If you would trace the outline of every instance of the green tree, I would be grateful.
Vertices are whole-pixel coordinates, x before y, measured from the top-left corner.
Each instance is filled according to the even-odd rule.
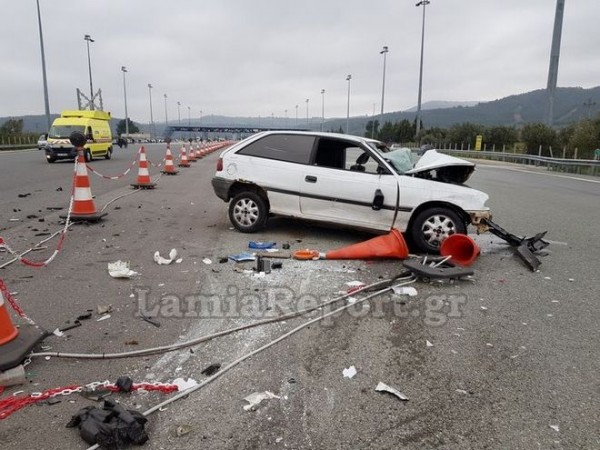
[[[119,135],[125,134],[126,130],[126,128],[125,119],[118,121],[117,128],[117,135],[121,136]],[[129,125],[129,133],[139,133],[140,131],[137,125],[128,118],[127,120]]]
[[[21,135],[23,131],[23,118],[17,119],[9,118],[0,128],[0,134],[11,135]]]
[[[484,131],[483,138],[484,142],[486,143],[488,148],[495,146],[498,150],[502,149],[502,145],[511,146],[518,141],[518,134],[517,130],[513,127],[503,126],[497,126],[488,128]]]
[[[541,156],[550,156],[550,147],[557,148],[557,134],[555,130],[542,123],[526,123],[521,131],[521,141],[525,142],[527,155],[528,154],[538,155],[540,146],[542,147]]]
[[[573,152],[576,147],[578,150],[578,158],[589,159],[593,159],[595,149],[600,148],[600,120],[582,120],[574,126],[573,132],[569,140],[569,147]]]
[[[378,134],[379,125],[379,121],[375,119],[376,120],[369,120],[366,125],[365,129],[365,133],[364,136],[367,137],[376,137]]]
[[[483,135],[484,129],[482,125],[467,122],[453,125],[448,131],[447,139],[449,143],[453,144],[462,145],[466,148],[470,145],[473,149],[475,145],[477,135]]]
[[[377,135],[378,140],[382,141],[383,142],[391,142],[395,140],[396,131],[395,129],[395,125],[391,122],[386,121]]]
[[[415,133],[415,128],[408,119],[404,119],[397,124],[396,139],[397,142],[409,142],[413,141]]]
[[[422,136],[421,140],[421,144],[431,144],[433,145],[447,143],[447,137],[448,131],[445,129],[437,127],[432,127],[432,128],[424,130],[424,134]]]

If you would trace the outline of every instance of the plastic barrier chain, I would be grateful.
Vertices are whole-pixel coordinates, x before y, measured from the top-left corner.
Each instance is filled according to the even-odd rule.
[[[29,324],[35,325],[35,323],[32,319],[28,317],[16,302],[16,301],[12,295],[8,290],[3,280],[0,277],[0,290],[3,296],[17,314],[22,318],[26,320]]]
[[[115,180],[119,179],[123,177],[129,173],[136,163],[138,158],[141,151],[141,147],[137,152],[136,156],[127,169],[122,174],[114,176],[110,176],[104,175],[99,172],[92,167],[88,164],[85,164],[87,169],[96,175],[104,179]]]
[[[120,388],[107,381],[105,382],[95,382],[84,386],[78,385],[73,385],[51,389],[42,392],[20,395],[12,395],[0,400],[0,420],[5,419],[15,412],[25,407],[35,403],[47,400],[60,395],[65,396],[75,393],[81,393],[84,388],[93,389],[99,388],[104,388],[113,392],[121,392]],[[133,383],[131,391],[143,390],[148,391],[157,391],[165,393],[170,393],[178,391],[178,386],[174,384],[158,383]]]

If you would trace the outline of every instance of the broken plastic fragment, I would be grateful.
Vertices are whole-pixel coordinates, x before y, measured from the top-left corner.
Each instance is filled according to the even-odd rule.
[[[348,368],[343,369],[343,376],[350,379],[354,377],[357,373],[355,366],[351,366]]]
[[[130,269],[130,263],[120,260],[113,263],[108,263],[108,267],[109,275],[114,278],[126,278],[126,279],[130,278],[138,273]]]
[[[212,264],[212,260],[208,258],[205,258],[201,261],[205,264],[208,265]]]
[[[167,265],[172,263],[177,257],[177,251],[174,247],[170,252],[169,255],[169,259],[163,258],[158,251],[155,252],[153,257],[155,262],[160,265]]]
[[[53,334],[59,337],[65,336],[64,335],[64,333],[58,328],[57,328],[51,333]]]
[[[242,253],[231,255],[229,255],[229,259],[230,259],[236,262],[253,261],[256,259],[254,255],[250,253],[246,252],[242,252]]]
[[[400,400],[407,401],[410,399],[402,393],[396,389],[382,382],[379,382],[375,389],[376,391],[383,392],[387,392],[394,395],[400,399]]]
[[[249,243],[248,247],[251,249],[271,249],[275,247],[276,246],[276,242],[265,242],[253,241],[249,241]]]
[[[561,431],[560,430],[558,425],[550,425],[550,429],[551,428],[557,432]]]
[[[247,411],[252,410],[256,410],[256,408],[263,400],[270,399],[280,399],[281,397],[276,395],[269,391],[262,392],[255,392],[244,398],[249,404],[242,407]]]
[[[198,385],[197,381],[191,378],[189,378],[186,380],[182,378],[177,378],[171,383],[178,387],[178,391],[181,392],[191,388]]]
[[[111,315],[110,314],[106,314],[102,316],[96,320],[97,322],[105,320],[111,317]]]
[[[415,296],[419,293],[417,291],[414,287],[406,286],[393,286],[392,289],[395,295],[407,295],[411,297]]]
[[[426,340],[426,346],[428,347],[432,347],[433,345],[430,341]]]

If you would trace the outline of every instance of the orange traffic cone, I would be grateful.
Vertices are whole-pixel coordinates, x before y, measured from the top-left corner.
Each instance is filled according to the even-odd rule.
[[[148,163],[143,145],[140,149],[138,164],[138,174],[136,182],[131,184],[132,187],[140,189],[153,189],[157,185],[151,181],[148,168]]]
[[[196,147],[196,153],[195,155],[197,159],[200,159],[204,156],[203,155],[200,149],[200,144],[197,144]]]
[[[22,325],[18,330],[13,324],[9,314],[6,308],[5,297],[10,295],[7,290],[2,279],[0,279],[0,371],[5,371],[20,365],[31,351],[48,333],[35,325]]]
[[[161,172],[161,173],[169,175],[177,175],[179,172],[175,169],[173,161],[173,157],[170,149],[170,145],[168,144],[167,143],[167,147],[165,159],[165,164],[164,168]]]
[[[195,162],[197,161],[193,147],[191,143],[189,144],[188,161],[191,162]]]
[[[480,253],[480,248],[470,236],[457,233],[449,236],[443,240],[440,246],[440,254],[443,256],[449,256],[451,261],[462,266],[469,266],[476,260]]]
[[[180,167],[190,167],[190,165],[187,157],[186,152],[185,146],[182,146],[181,150],[180,161],[178,165]]]
[[[378,236],[369,240],[339,249],[330,251],[325,254],[325,259],[368,259],[381,258],[404,259],[408,257],[408,248],[401,233],[397,229],[393,229],[386,235],[382,236]]]
[[[70,217],[70,220],[74,222],[83,222],[81,221],[95,222],[100,220],[108,213],[98,213],[92,195],[90,182],[86,166],[85,158],[83,152],[83,147],[79,147],[78,150],[76,174],[75,175],[75,184],[73,198],[73,204]],[[66,219],[67,216],[61,214],[61,218]]]

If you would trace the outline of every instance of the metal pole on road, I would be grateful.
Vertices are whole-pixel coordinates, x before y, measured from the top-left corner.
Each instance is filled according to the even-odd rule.
[[[417,137],[420,131],[421,113],[422,87],[423,67],[424,45],[425,19],[426,7],[431,2],[428,0],[422,0],[415,5],[418,7],[423,5],[422,26],[421,46],[420,63],[419,81],[418,96],[418,100],[416,120],[416,131],[415,136]]]
[[[325,116],[324,111],[325,92],[325,88],[321,90],[322,100],[322,109],[321,132],[323,131],[324,125],[324,120]]]
[[[125,75],[127,72],[127,70],[125,66],[121,66],[121,70],[123,74],[123,85],[124,93],[125,115],[125,125],[126,135],[128,139],[129,137],[129,126],[128,121],[129,123],[128,117],[127,100],[126,83],[126,79]]]
[[[346,134],[349,134],[349,123],[350,103],[350,81],[352,78],[351,74],[347,74],[346,80],[348,83],[348,87],[347,106],[347,117],[346,130]]]
[[[165,114],[165,125],[168,126],[168,118],[167,101],[167,95],[165,92],[164,96]]]
[[[149,82],[148,84],[149,94],[150,114],[150,133],[152,138],[153,136],[154,125],[153,118],[152,97],[151,92],[153,87]]]
[[[306,119],[307,129],[309,126],[309,111],[308,107],[309,103],[309,99],[307,99],[305,100],[306,104]]]
[[[91,65],[90,50],[89,43],[92,42],[96,42],[90,37],[92,36],[85,34],[84,39],[86,42],[87,47],[88,67],[89,71],[90,93],[90,110],[94,110],[95,109],[93,100],[94,96],[93,90],[92,75]]]
[[[47,130],[50,130],[51,125],[49,102],[47,79],[45,59],[45,55],[43,39],[42,26],[40,8],[39,4],[39,0],[36,0],[39,30],[41,57],[42,64],[43,84],[44,92],[45,112],[47,124]]]
[[[381,121],[383,124],[384,105],[385,87],[386,65],[386,58],[388,51],[388,47],[384,46],[381,52],[379,53],[384,55],[383,70],[382,92],[381,111],[380,118],[381,116]]]

